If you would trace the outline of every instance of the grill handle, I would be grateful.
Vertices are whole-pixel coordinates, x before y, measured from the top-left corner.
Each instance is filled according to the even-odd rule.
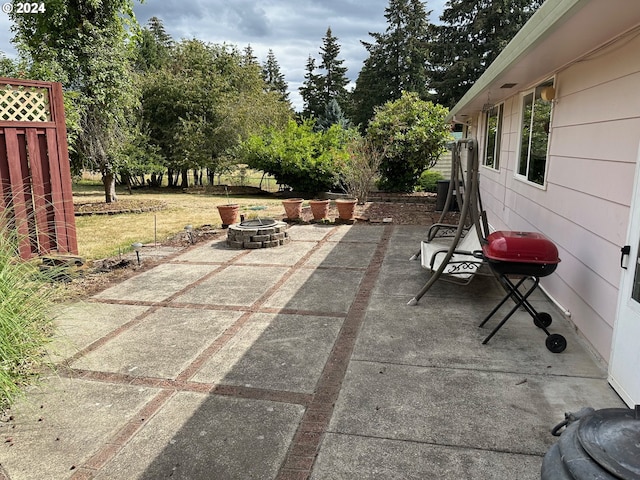
[[[629,255],[631,250],[631,246],[630,245],[626,245],[621,248],[620,267],[627,270],[627,266],[624,265],[624,261],[625,257]]]

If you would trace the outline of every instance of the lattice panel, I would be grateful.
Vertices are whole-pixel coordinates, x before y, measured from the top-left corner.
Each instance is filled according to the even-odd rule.
[[[5,84],[0,86],[0,121],[18,121],[41,122],[47,122],[51,121],[48,90],[44,88],[16,86]]]

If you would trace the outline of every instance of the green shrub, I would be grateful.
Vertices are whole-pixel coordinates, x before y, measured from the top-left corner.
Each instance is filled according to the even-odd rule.
[[[376,108],[376,112],[367,129],[367,136],[379,150],[384,150],[385,154],[380,167],[381,178],[378,185],[383,191],[412,192],[418,183],[421,172],[434,166],[441,154],[445,152],[445,144],[451,139],[450,126],[445,121],[448,111],[446,107],[421,100],[415,92],[403,92],[401,98]]]
[[[436,193],[438,181],[445,179],[440,172],[432,170],[425,170],[421,175],[416,189],[417,191],[428,192]]]
[[[51,323],[48,309],[52,290],[46,287],[47,280],[34,263],[21,261],[17,254],[17,238],[13,230],[5,225],[0,230],[0,410],[11,404],[21,392],[22,388],[34,379],[38,370],[45,362],[43,347],[50,340]]]
[[[306,121],[300,125],[291,120],[284,129],[278,128],[267,129],[263,134],[253,136],[241,144],[236,153],[236,160],[274,176],[278,183],[287,185],[300,192],[318,192],[330,190],[338,185],[341,172],[348,158],[346,146],[352,132],[345,130],[338,125],[334,125],[323,131],[315,132],[313,121]]]

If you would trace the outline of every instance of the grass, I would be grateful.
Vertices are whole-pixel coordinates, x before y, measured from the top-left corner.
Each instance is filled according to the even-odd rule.
[[[284,214],[280,199],[253,197],[232,197],[204,194],[188,194],[178,190],[134,190],[133,197],[145,200],[157,200],[166,203],[167,208],[160,211],[134,214],[100,215],[76,217],[76,222],[79,250],[80,255],[89,260],[93,260],[117,255],[122,252],[131,250],[131,244],[135,242],[152,243],[157,239],[158,243],[184,230],[185,226],[189,224],[196,228],[205,225],[220,227],[221,223],[216,205],[228,203],[238,203],[241,207],[240,211],[247,219],[259,216],[265,217]],[[102,185],[84,181],[79,184],[74,184],[74,202],[80,203],[105,201]],[[126,192],[118,190],[118,195],[123,199],[132,197]],[[255,207],[268,207],[263,210],[254,210]]]
[[[48,280],[45,274],[40,272],[36,264],[18,260],[16,236],[10,228],[5,227],[0,230],[0,411],[12,403],[20,394],[24,386],[32,382],[41,366],[47,363],[43,354],[43,346],[48,343],[51,330],[51,321],[48,309],[53,289],[47,288]]]

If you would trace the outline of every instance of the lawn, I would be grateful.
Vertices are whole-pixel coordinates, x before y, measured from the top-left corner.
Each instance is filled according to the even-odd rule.
[[[217,195],[184,193],[180,190],[159,189],[155,190],[139,189],[131,195],[124,190],[118,190],[119,197],[124,200],[161,201],[167,205],[163,210],[140,213],[128,213],[113,215],[97,215],[76,217],[79,252],[86,259],[93,260],[116,255],[122,252],[131,250],[131,244],[135,242],[152,243],[157,240],[158,243],[184,230],[185,226],[189,224],[196,228],[206,225],[220,227],[221,223],[216,205],[228,203],[237,203],[241,205],[240,213],[249,218],[283,215],[284,211],[280,200],[267,197],[244,197]],[[104,195],[101,185],[84,182],[73,184],[74,203],[104,202]]]

